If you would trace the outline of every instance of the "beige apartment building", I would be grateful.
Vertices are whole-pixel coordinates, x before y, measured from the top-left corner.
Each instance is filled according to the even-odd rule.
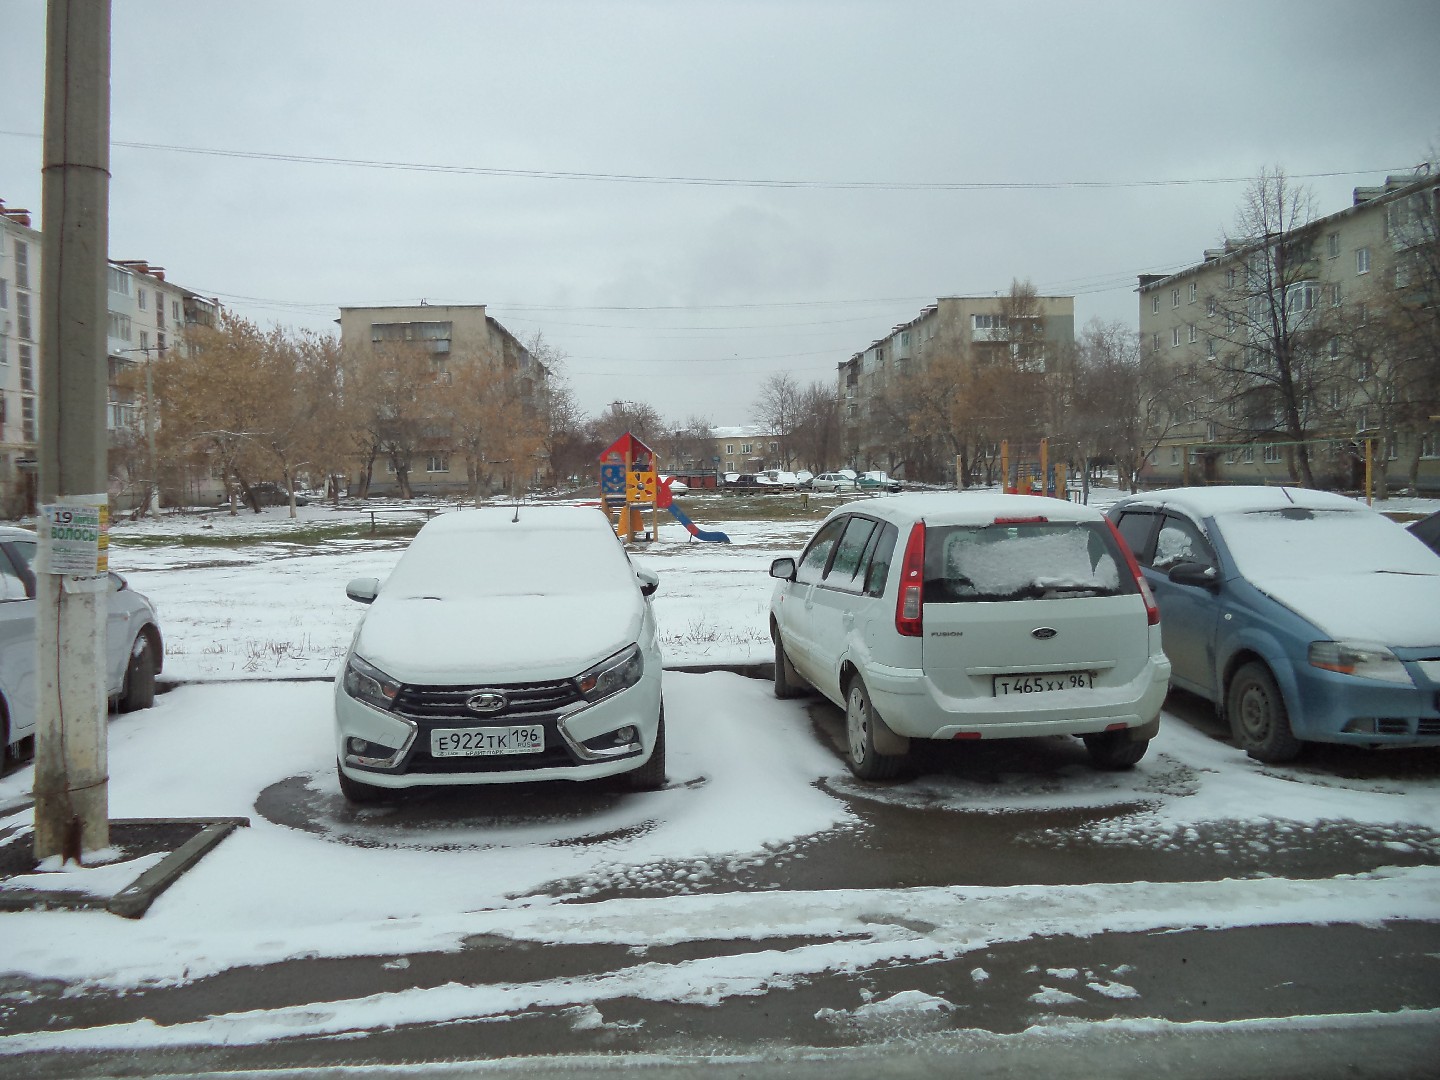
[[[1295,365],[1303,381],[1300,417],[1316,483],[1353,490],[1364,483],[1365,440],[1372,440],[1373,468],[1384,469],[1390,486],[1404,485],[1413,466],[1422,491],[1440,492],[1440,385],[1433,386],[1428,407],[1395,407],[1395,378],[1386,378],[1385,365],[1424,363],[1422,355],[1382,357],[1380,315],[1420,283],[1418,253],[1429,244],[1433,261],[1440,182],[1433,176],[1389,177],[1383,186],[1355,188],[1351,207],[1318,219],[1289,235],[1287,274],[1282,282],[1284,317],[1298,347]],[[1250,367],[1260,370],[1267,344],[1256,328],[1267,297],[1256,294],[1267,249],[1259,244],[1233,244],[1204,252],[1203,262],[1168,276],[1142,275],[1139,280],[1140,347],[1167,361],[1174,381],[1168,429],[1141,469],[1141,482],[1156,486],[1189,483],[1293,483],[1295,441],[1288,435],[1265,377],[1250,379],[1222,374],[1240,350],[1251,350]]]
[[[885,407],[885,394],[905,375],[923,370],[929,359],[943,350],[953,350],[975,362],[984,362],[987,354],[1001,354],[1022,365],[1035,365],[1042,371],[1051,352],[1075,341],[1074,297],[1038,296],[1023,320],[1006,315],[1014,306],[1008,294],[988,297],[942,296],[909,321],[894,327],[890,332],[837,366],[842,435],[842,464],[858,470],[877,469],[904,473],[900,460],[905,418],[892,415]]]
[[[494,368],[518,374],[524,396],[539,401],[549,373],[511,332],[486,312],[486,305],[421,305],[413,306],[372,306],[340,308],[341,345],[346,352],[356,349],[382,350],[388,347],[407,345],[424,349],[431,357],[437,382],[450,385],[452,361],[475,359]],[[416,494],[461,495],[469,491],[465,461],[451,454],[444,435],[438,431],[412,462],[411,487]],[[399,492],[393,460],[377,460],[370,488],[372,494],[389,495]]]
[[[110,496],[116,509],[132,509],[150,495],[156,475],[146,436],[153,430],[154,416],[140,379],[131,376],[166,350],[185,347],[184,331],[192,322],[213,323],[219,304],[166,280],[164,269],[136,260],[110,260],[107,277],[107,426],[110,450]],[[0,513],[11,518],[34,513],[37,489],[36,463],[39,432],[39,386],[42,235],[25,209],[8,209],[0,201]],[[184,481],[187,492],[171,493],[185,502],[201,493],[207,477]]]

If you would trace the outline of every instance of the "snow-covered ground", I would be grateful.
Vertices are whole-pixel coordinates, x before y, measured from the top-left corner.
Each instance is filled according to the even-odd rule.
[[[481,797],[477,813],[418,826],[390,806],[317,816],[330,824],[313,831],[278,824],[257,811],[257,799],[282,786],[319,806],[339,808],[328,682],[275,682],[276,677],[333,675],[360,610],[343,595],[350,577],[386,574],[402,544],[384,540],[237,548],[127,543],[127,539],[183,528],[256,529],[256,515],[117,525],[111,562],[158,603],[167,642],[166,677],[191,682],[159,697],[154,708],[110,722],[110,810],[113,817],[249,816],[253,826],[230,835],[136,922],[95,911],[0,914],[0,969],[85,987],[129,988],[181,984],[233,968],[305,957],[400,957],[423,951],[458,951],[479,934],[546,943],[593,942],[643,949],[687,940],[806,938],[803,948],[757,948],[681,963],[643,963],[594,977],[432,987],[228,1014],[174,1026],[148,1022],[0,1036],[0,1055],[44,1049],[263,1043],[296,1035],[512,1014],[530,1008],[574,1008],[599,1021],[606,1002],[622,998],[706,1004],[890,962],[953,959],[1001,942],[1117,931],[1440,918],[1440,775],[1365,780],[1266,768],[1179,720],[1165,723],[1148,756],[1130,773],[1073,771],[980,784],[942,774],[888,787],[858,784],[816,735],[803,702],[775,700],[767,684],[726,672],[665,674],[671,787],[649,794],[577,791],[534,803]],[[1055,840],[1174,850],[1198,842],[1207,822],[1253,822],[1297,843],[1328,822],[1363,828],[1398,857],[1372,873],[1316,880],[1262,875],[1205,881],[791,891],[717,891],[708,886],[755,861],[773,859],[814,836],[857,827],[852,798],[963,814],[1116,807]],[[767,661],[768,561],[800,546],[814,522],[721,522],[718,501],[687,506],[697,523],[730,532],[732,546],[693,543],[677,524],[634,558],[662,575],[656,603],[668,664]],[[1035,1001],[1038,1017],[1053,1019],[1085,984],[1057,973]],[[23,802],[34,774],[27,766],[0,780],[0,807]],[[1128,1001],[1142,992],[1120,977],[1093,977],[1095,995]],[[658,886],[645,898],[584,900],[619,885]],[[943,1011],[949,1003],[914,992],[894,1007]],[[0,814],[0,830],[28,828],[28,810]],[[260,515],[266,527],[289,528],[283,508]],[[857,1023],[888,1006],[880,1001],[855,1010]],[[330,522],[335,512],[315,507],[301,513]],[[115,870],[70,870],[76,878]]]

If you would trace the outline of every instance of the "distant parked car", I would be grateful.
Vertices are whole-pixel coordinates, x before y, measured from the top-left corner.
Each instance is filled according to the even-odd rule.
[[[671,478],[669,481],[669,489],[672,495],[677,496],[686,494],[689,490],[689,485],[679,479]],[[663,473],[661,479],[665,479]]]
[[[1369,508],[1335,494],[1293,488],[1213,487],[1157,491],[1123,498],[1107,511],[1137,556],[1164,617],[1164,645],[1173,666],[1172,683],[1212,701],[1229,723],[1236,743],[1259,761],[1280,762],[1294,758],[1307,740],[1375,746],[1440,745],[1440,559],[1413,534]]]
[[[604,515],[587,506],[526,506],[459,511],[434,518],[419,531],[383,585],[375,578],[357,578],[346,587],[349,598],[371,606],[362,618],[334,690],[336,755],[341,791],[350,802],[370,801],[387,789],[442,785],[499,784],[553,779],[586,780],[626,773],[632,788],[658,789],[665,781],[665,730],[661,686],[661,655],[650,598],[660,583],[652,571],[636,570]]]
[[[0,736],[5,758],[14,757],[18,743],[35,735],[37,707],[36,634],[36,579],[33,569],[38,543],[37,534],[21,528],[0,526]],[[109,574],[106,628],[106,687],[111,704],[124,712],[148,708],[154,702],[156,675],[163,669],[163,644],[155,610],[148,598],[132,589],[119,573]]]
[[[861,779],[879,779],[895,774],[912,739],[959,740],[1078,735],[1098,768],[1123,769],[1139,761],[1158,728],[1170,667],[1161,648],[1158,612],[1136,565],[1113,529],[1098,512],[1082,505],[1010,495],[907,494],[887,499],[846,503],[827,517],[799,557],[774,560],[770,628],[775,650],[775,694],[787,698],[807,684],[847,712],[847,763]]]
[[[250,485],[249,492],[260,506],[290,506],[290,493],[282,486],[271,482],[263,482]],[[307,506],[310,500],[307,496],[297,493],[294,501],[297,507]],[[237,490],[236,495],[237,501],[244,502],[244,492]],[[227,495],[221,498],[221,503],[228,503],[230,497]]]
[[[1415,535],[1433,551],[1440,555],[1440,512],[1436,512],[1407,526],[1408,530]]]
[[[792,488],[799,487],[799,480],[796,473],[781,469],[768,469],[756,474],[756,479],[758,483]]]
[[[857,481],[858,488],[862,491],[875,491],[898,492],[902,490],[901,482],[890,477],[885,471],[875,471],[868,471],[860,475]]]
[[[855,479],[838,472],[827,472],[814,477],[811,483],[811,488],[816,492],[826,492],[855,491],[858,486]]]
[[[808,488],[813,480],[814,475],[810,470],[803,469],[795,471],[798,486],[804,488]]]

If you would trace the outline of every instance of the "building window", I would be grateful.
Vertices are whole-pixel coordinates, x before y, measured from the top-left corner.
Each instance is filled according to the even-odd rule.
[[[741,443],[741,453],[747,455],[752,453],[752,443]]]
[[[1332,283],[1329,287],[1330,306],[1334,307],[1339,307],[1342,302],[1343,291],[1340,283]]]
[[[1340,234],[1337,232],[1331,232],[1327,238],[1327,255],[1331,258],[1335,258],[1339,256],[1341,247],[1340,242]]]
[[[1180,290],[1177,288],[1172,290],[1172,308],[1177,308],[1180,304]]]
[[[136,302],[139,310],[147,310],[147,291],[143,288],[137,288],[136,293]]]
[[[129,296],[131,291],[130,275],[124,271],[112,266],[108,268],[107,278],[109,290],[120,295]]]
[[[1357,323],[1365,326],[1368,322],[1368,304],[1362,302],[1357,305],[1356,311],[1357,319]]]
[[[725,451],[726,455],[733,455],[734,451],[734,444],[727,443],[725,447]]]
[[[1207,298],[1206,312],[1207,316],[1214,317],[1217,309],[1215,300],[1212,298]]]
[[[1331,359],[1338,359],[1340,352],[1340,341],[1338,337],[1332,337],[1329,342],[1328,351]]]
[[[972,316],[972,329],[977,330],[987,330],[1002,331],[1008,329],[1008,321],[1006,315],[987,315],[977,314]]]
[[[734,465],[733,461],[727,460],[724,465],[725,472],[730,472],[734,471]]]
[[[1180,456],[1178,447],[1171,446],[1170,451],[1170,462],[1172,465],[1179,464]]]
[[[773,453],[778,452],[778,442],[769,442],[769,450]]]
[[[1160,309],[1160,298],[1157,292],[1152,298],[1152,313],[1158,313]]]
[[[447,473],[449,470],[449,454],[436,454],[428,456],[426,472],[431,473]]]
[[[132,340],[132,328],[129,316],[111,310],[108,314],[107,334],[111,338],[127,341]]]
[[[1152,351],[1158,352],[1160,349],[1160,336],[1158,332],[1152,334]]]
[[[1331,386],[1328,391],[1328,397],[1329,407],[1333,410],[1339,410],[1343,401],[1343,394],[1342,389],[1338,386]]]
[[[1206,343],[1207,345],[1207,356],[1212,358],[1217,356],[1215,339],[1212,337],[1207,337]]]
[[[387,457],[385,464],[385,472],[392,475],[396,474],[396,468],[394,460],[391,458]]]
[[[8,280],[0,277],[0,310],[8,309],[9,305],[8,298]]]
[[[18,335],[21,340],[33,340],[30,305],[30,296],[26,293],[17,293],[17,315]]]
[[[1232,268],[1227,271],[1226,281],[1227,279],[1227,287],[1232,289],[1235,288],[1237,281],[1237,271]]]
[[[1370,272],[1371,266],[1370,249],[1367,247],[1363,247],[1356,250],[1356,271],[1357,275],[1362,275]]]
[[[1254,450],[1253,446],[1247,446],[1242,450],[1241,459],[1243,463],[1250,464],[1254,464]]]
[[[22,438],[27,442],[34,442],[36,438],[36,420],[35,397],[22,397]]]
[[[1282,456],[1281,449],[1278,445],[1270,444],[1265,444],[1263,448],[1263,459],[1266,464],[1276,464],[1280,463]]]
[[[1189,286],[1189,303],[1195,303],[1198,298],[1198,283],[1192,282]]]
[[[143,352],[148,352],[150,343],[150,339],[148,331],[139,331],[138,347]]]
[[[33,393],[35,389],[33,354],[33,347],[22,342],[18,348],[20,375],[20,387],[22,392]]]
[[[14,245],[15,273],[15,282],[18,289],[30,289],[28,258],[28,245],[24,242],[17,240]]]
[[[1319,304],[1319,285],[1312,281],[1308,281],[1295,284],[1287,290],[1286,301],[1286,309],[1291,313],[1304,313],[1315,309]]]
[[[1181,343],[1181,333],[1180,328],[1177,326],[1172,328],[1172,347],[1178,347]]]
[[[1198,340],[1197,333],[1197,329],[1194,324],[1189,324],[1188,329],[1188,342],[1193,344]]]
[[[179,300],[171,300],[171,311],[172,321],[178,325],[181,320],[181,306]]]
[[[1440,436],[1435,432],[1426,432],[1420,438],[1420,457],[1424,459],[1433,459],[1440,458]]]

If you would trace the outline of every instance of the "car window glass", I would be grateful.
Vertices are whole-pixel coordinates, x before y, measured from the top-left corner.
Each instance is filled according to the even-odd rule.
[[[37,548],[37,541],[12,541],[10,547],[23,560],[25,567],[33,571]]]
[[[812,583],[819,580],[823,573],[833,549],[849,520],[848,516],[830,521],[817,533],[804,553],[797,568],[796,579],[797,583]]]
[[[898,528],[892,524],[886,524],[878,533],[873,552],[869,560],[864,593],[875,598],[883,595],[898,537]]]
[[[856,576],[862,564],[862,557],[875,530],[877,523],[870,519],[857,516],[851,518],[839,543],[830,569],[823,580],[826,586],[849,591],[858,591],[864,578]]]
[[[24,581],[16,570],[11,561],[4,553],[0,553],[0,601],[11,601],[27,599],[27,591]]]
[[[1122,513],[1117,523],[1117,528],[1137,559],[1143,563],[1147,563],[1147,549],[1150,535],[1156,515],[1148,512],[1131,512]]]
[[[1123,556],[1106,526],[1092,522],[1055,522],[1030,524],[997,524],[980,527],[937,527],[927,529],[925,550],[924,603],[999,601],[1116,595],[1135,591],[1133,577],[1119,572]]]
[[[1155,557],[1152,564],[1155,569],[1164,571],[1181,562],[1198,562],[1213,566],[1214,560],[1208,543],[1195,525],[1187,519],[1166,515],[1156,539]]]

